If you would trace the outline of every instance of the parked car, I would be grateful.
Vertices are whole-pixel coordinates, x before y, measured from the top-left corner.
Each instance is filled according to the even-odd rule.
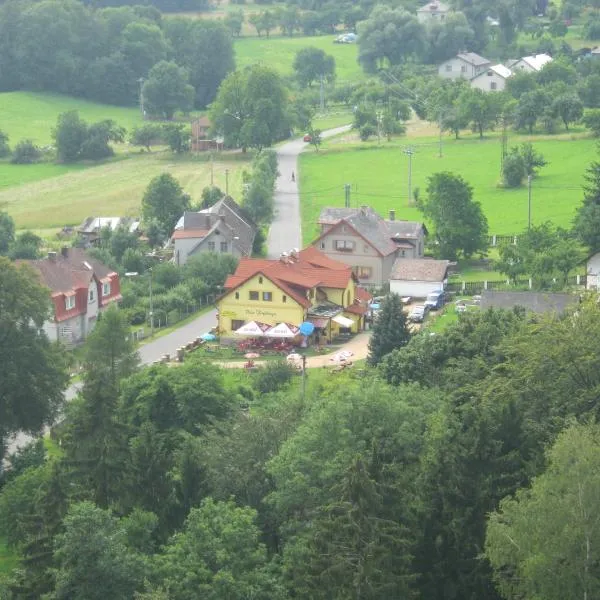
[[[308,133],[304,135],[303,140],[305,142],[311,142],[312,140],[312,136]]]
[[[409,320],[414,323],[419,323],[423,322],[429,309],[426,305],[415,305],[412,309],[409,315]]]
[[[428,294],[427,298],[425,302],[425,306],[428,306],[430,310],[437,310],[443,307],[446,299],[444,290],[439,290]]]

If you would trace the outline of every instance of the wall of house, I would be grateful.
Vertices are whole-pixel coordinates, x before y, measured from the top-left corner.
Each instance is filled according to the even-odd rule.
[[[292,298],[266,278],[261,275],[257,275],[220,299],[217,303],[219,314],[219,331],[222,337],[233,336],[232,321],[237,320],[245,322],[257,321],[273,325],[283,322],[299,325],[304,319],[306,310]],[[259,300],[250,300],[249,293],[254,290],[259,293]],[[272,300],[263,300],[263,292],[272,293]]]
[[[351,306],[354,302],[356,285],[352,279],[350,279],[345,289],[321,287],[322,291],[327,295],[327,300],[344,307]]]
[[[87,293],[88,294],[87,301],[87,314],[84,315],[85,321],[85,336],[87,337],[91,332],[96,324],[99,308],[98,287],[98,283],[96,279],[92,279],[89,285]]]
[[[416,281],[394,280],[390,280],[390,292],[403,296],[408,296],[416,298],[425,298],[430,293],[444,288],[444,282]]]
[[[600,282],[600,253],[596,253],[588,260],[587,265],[587,278],[586,285],[587,289],[598,289],[598,285]]]
[[[476,76],[481,72],[483,67],[477,67],[457,57],[455,57],[442,63],[438,68],[438,75],[443,78],[452,79],[464,78],[469,79]]]
[[[439,22],[446,20],[447,11],[436,11],[424,10],[417,12],[417,16],[419,23]]]
[[[473,88],[480,89],[486,92],[495,91],[503,91],[506,86],[506,79],[491,71],[492,74],[489,76],[486,71],[471,81],[471,87]],[[493,82],[495,85],[495,89],[493,89]]]
[[[204,252],[209,252],[209,243],[215,243],[214,252],[221,253],[221,242],[227,242],[227,253],[239,258],[243,255],[233,243],[233,238],[228,231],[222,231],[218,236],[215,231],[203,239],[202,243],[198,245],[200,241],[198,238],[174,239],[174,258],[176,264],[183,266],[191,256]]]
[[[518,62],[514,64],[510,67],[512,71],[518,72],[531,73],[536,71],[533,67],[526,62],[522,60],[519,60]]]
[[[174,252],[175,264],[182,266],[186,263],[190,252],[197,245],[200,240],[197,238],[187,238],[183,239],[174,239]]]
[[[333,232],[324,236],[313,244],[318,250],[333,259],[353,267],[364,267],[371,270],[370,277],[363,277],[359,276],[360,283],[367,285],[380,285],[384,282],[382,270],[382,258],[373,247],[368,244],[362,237],[349,233],[343,233],[338,229]],[[343,241],[354,242],[354,247],[352,251],[340,251],[336,249],[336,241]]]

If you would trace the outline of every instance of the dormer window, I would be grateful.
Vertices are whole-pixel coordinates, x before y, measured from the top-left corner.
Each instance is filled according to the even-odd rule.
[[[65,308],[67,311],[72,309],[75,308],[75,294],[68,296],[65,299]]]
[[[104,282],[102,286],[102,293],[103,297],[108,296],[110,295],[111,291],[111,286],[110,282]]]

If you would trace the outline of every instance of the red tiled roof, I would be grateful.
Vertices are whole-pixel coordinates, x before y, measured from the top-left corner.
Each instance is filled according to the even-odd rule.
[[[200,229],[190,229],[186,230],[182,229],[179,229],[174,231],[172,235],[172,239],[200,239],[206,237],[210,230]]]
[[[301,261],[308,262],[316,266],[326,268],[333,270],[339,270],[343,271],[347,268],[346,264],[335,260],[318,251],[314,246],[309,246],[298,253]]]
[[[357,286],[356,288],[355,295],[358,300],[362,302],[369,302],[371,301],[373,297],[371,293],[369,291],[364,288]]]
[[[345,312],[353,314],[362,315],[366,314],[369,310],[369,307],[367,306],[356,304],[354,304],[350,306],[345,308],[344,311]]]

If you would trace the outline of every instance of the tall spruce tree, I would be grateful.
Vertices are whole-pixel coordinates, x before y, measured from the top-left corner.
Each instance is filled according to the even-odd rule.
[[[382,303],[381,311],[373,326],[373,332],[369,344],[369,351],[368,362],[372,365],[378,365],[382,358],[386,355],[393,351],[406,345],[410,338],[410,333],[400,297],[395,294],[389,294]]]
[[[574,220],[574,230],[575,234],[583,244],[589,247],[592,252],[600,250],[600,162],[595,161],[588,168],[585,177],[584,197],[583,204],[579,207]]]

